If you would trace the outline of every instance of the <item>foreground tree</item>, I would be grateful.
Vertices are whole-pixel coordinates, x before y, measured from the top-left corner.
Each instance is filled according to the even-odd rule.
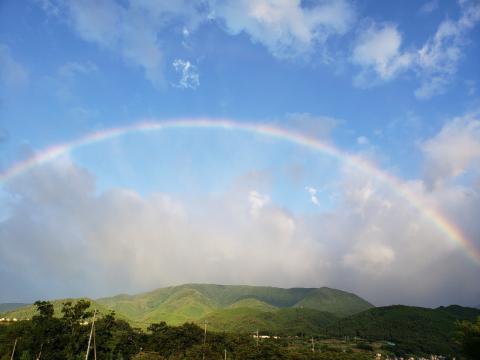
[[[475,322],[463,321],[458,324],[458,340],[460,344],[463,355],[468,359],[476,360],[480,360],[480,316]]]

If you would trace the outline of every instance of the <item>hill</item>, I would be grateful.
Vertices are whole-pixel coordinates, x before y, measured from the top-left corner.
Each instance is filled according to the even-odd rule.
[[[188,284],[180,286],[163,288],[137,295],[121,295],[109,298],[98,299],[97,301],[107,307],[130,318],[143,323],[165,321],[170,324],[177,325],[187,321],[195,321],[203,318],[217,311],[235,308],[247,308],[252,310],[269,311],[286,308],[302,307],[330,313],[336,316],[347,316],[371,308],[371,304],[355,295],[344,291],[326,288],[296,288],[286,289],[273,287],[201,284]],[[224,317],[234,311],[226,311],[220,316]]]
[[[125,319],[136,326],[145,327],[152,323],[164,321],[171,325],[179,325],[189,321],[199,321],[211,318],[212,324],[218,324],[217,329],[229,328],[233,329],[238,323],[239,317],[250,322],[257,316],[264,329],[272,328],[279,329],[281,324],[286,324],[286,328],[293,329],[293,325],[287,325],[290,314],[311,314],[314,319],[312,323],[305,324],[309,330],[328,323],[327,319],[350,315],[371,308],[371,304],[357,296],[348,292],[327,288],[295,288],[287,289],[271,287],[235,285],[187,284],[173,287],[160,288],[149,292],[133,295],[120,295],[95,300],[92,305],[103,312],[114,310],[119,318]],[[29,318],[34,314],[35,308],[31,305],[9,312],[9,317]],[[64,300],[58,300],[53,302],[58,313]],[[290,313],[282,309],[300,309]],[[244,326],[249,332],[253,326]]]
[[[407,306],[397,305],[392,306],[373,308],[365,311],[339,320],[335,323],[326,327],[325,335],[338,337],[355,336],[371,340],[383,340],[396,344],[392,347],[399,354],[435,353],[444,355],[452,353],[458,350],[453,340],[455,332],[455,322],[461,320],[472,320],[480,315],[480,310],[473,308],[468,308],[455,305],[433,309]]]
[[[18,308],[23,307],[30,305],[31,304],[23,303],[0,303],[0,314],[6,312],[14,310]]]

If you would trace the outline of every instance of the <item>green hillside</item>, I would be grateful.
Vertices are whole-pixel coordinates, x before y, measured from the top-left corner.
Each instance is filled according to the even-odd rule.
[[[252,333],[258,330],[262,334],[280,335],[293,334],[317,334],[321,332],[323,328],[335,322],[338,318],[333,314],[312,309],[302,308],[286,308],[270,311],[241,307],[235,307],[217,311],[196,322],[200,325],[207,321],[209,329],[220,332],[247,332]]]
[[[316,289],[310,292],[302,299],[293,306],[298,307],[303,307],[328,312],[336,315],[342,317],[354,314],[372,308],[372,305],[358,296],[354,294],[334,289],[323,287],[324,288]]]
[[[253,298],[246,298],[237,301],[232,304],[228,306],[229,309],[244,308],[254,309],[262,311],[274,311],[278,309],[278,308],[274,306],[257,299]]]
[[[372,305],[355,295],[343,291],[325,288],[318,289],[312,288],[297,288],[287,289],[271,287],[199,284],[187,284],[181,286],[162,288],[149,292],[136,295],[121,295],[109,298],[97,299],[98,302],[120,314],[124,315],[136,322],[145,324],[155,322],[164,321],[173,325],[178,325],[188,321],[196,321],[221,310],[240,308],[263,311],[272,311],[278,308],[303,307],[332,313],[337,316],[344,316],[371,308]]]
[[[371,308],[371,304],[353,294],[329,288],[295,288],[287,289],[272,287],[199,284],[188,284],[179,286],[162,288],[136,295],[120,295],[96,300],[91,304],[102,312],[114,310],[119,318],[127,320],[133,325],[145,328],[150,324],[164,321],[171,325],[178,325],[191,321],[197,322],[201,320],[208,319],[212,321],[212,325],[221,330],[225,329],[232,330],[237,327],[240,319],[245,322],[241,328],[250,331],[259,327],[265,330],[279,331],[283,328],[296,331],[302,328],[311,331],[327,324],[332,318],[350,315]],[[31,305],[9,312],[9,317],[15,317],[20,319],[31,318],[35,308]],[[64,300],[54,301],[56,313],[60,314],[60,309]],[[312,316],[312,319],[301,320],[294,318],[299,314],[305,317]],[[293,326],[294,321],[301,325]]]
[[[453,305],[448,307],[440,307],[435,309],[396,305],[392,306],[374,308],[339,320],[326,328],[326,334],[330,336],[342,337],[347,336],[353,337],[355,336],[371,340],[384,340],[396,344],[393,348],[402,353],[429,353],[448,354],[457,350],[453,339],[455,332],[455,323],[459,320],[472,320],[480,315],[480,310]]]

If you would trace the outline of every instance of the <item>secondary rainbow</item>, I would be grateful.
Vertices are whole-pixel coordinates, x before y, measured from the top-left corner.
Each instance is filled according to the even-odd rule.
[[[127,126],[108,129],[91,133],[67,143],[63,143],[49,147],[22,162],[17,163],[0,174],[0,182],[5,182],[27,171],[35,166],[49,161],[76,148],[122,136],[126,134],[156,131],[173,128],[209,128],[248,132],[283,140],[309,148],[339,159],[360,171],[373,175],[378,179],[389,185],[395,192],[406,200],[451,240],[459,244],[476,263],[480,265],[480,250],[452,223],[448,219],[435,209],[430,207],[399,179],[380,169],[365,159],[345,152],[329,144],[304,134],[272,125],[240,122],[224,119],[201,119],[180,119],[160,121],[151,119]]]

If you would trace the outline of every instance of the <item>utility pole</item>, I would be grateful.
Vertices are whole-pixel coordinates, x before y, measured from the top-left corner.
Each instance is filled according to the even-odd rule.
[[[39,353],[36,358],[36,360],[40,360],[43,348],[43,344],[42,342],[41,347]]]
[[[225,347],[224,352],[224,360],[227,360],[227,351]]]
[[[96,310],[95,308],[93,316],[92,325],[89,337],[87,350],[86,353],[85,360],[88,360],[88,357],[90,349],[91,342],[94,328],[96,312]]]
[[[94,360],[97,360],[96,347],[96,336],[95,338],[96,330],[95,325],[93,325],[93,342],[94,356]]]
[[[207,322],[205,319],[204,326],[204,335],[203,346],[203,350],[202,359],[205,360],[205,348],[206,344],[207,330]]]
[[[14,344],[14,345],[10,359],[11,360],[13,360],[15,352],[17,342],[17,338],[16,337]]]

